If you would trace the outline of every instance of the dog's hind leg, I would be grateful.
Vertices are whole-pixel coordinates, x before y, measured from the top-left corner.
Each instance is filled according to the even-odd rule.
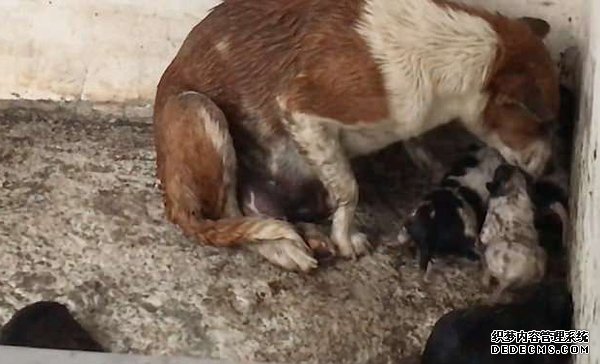
[[[284,221],[271,218],[242,216],[238,205],[236,177],[237,168],[236,155],[225,116],[215,103],[204,95],[194,92],[184,92],[170,97],[164,102],[159,103],[155,113],[154,127],[157,156],[157,172],[163,189],[166,213],[169,220],[181,227],[185,234],[202,243],[218,246],[246,246],[258,252],[273,263],[290,270],[307,271],[316,267],[317,263],[307,245],[291,224]]]

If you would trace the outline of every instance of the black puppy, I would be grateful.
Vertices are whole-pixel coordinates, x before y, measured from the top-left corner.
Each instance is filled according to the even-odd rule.
[[[491,335],[494,330],[514,330],[518,331],[543,330],[570,330],[571,326],[573,306],[570,293],[564,282],[542,283],[533,290],[529,298],[521,302],[491,306],[478,306],[452,311],[441,318],[435,325],[424,349],[422,360],[422,364],[545,364],[566,363],[569,357],[558,355],[491,355]]]
[[[37,348],[67,350],[90,351],[102,352],[106,351],[75,319],[64,305],[54,302],[41,301],[30,305],[18,311],[0,330],[0,345],[17,346]]]

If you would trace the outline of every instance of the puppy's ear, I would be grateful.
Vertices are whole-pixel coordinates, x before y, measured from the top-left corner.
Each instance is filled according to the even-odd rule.
[[[531,17],[521,17],[519,20],[527,25],[532,31],[535,35],[542,39],[544,39],[548,35],[551,30],[551,27],[549,23],[542,19]]]

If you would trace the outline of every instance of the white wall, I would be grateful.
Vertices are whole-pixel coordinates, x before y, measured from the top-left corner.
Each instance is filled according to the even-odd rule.
[[[29,99],[82,99],[96,102],[113,101],[151,101],[160,75],[177,50],[183,39],[192,28],[219,0],[0,0],[0,69],[2,73],[0,84],[0,99],[24,98]],[[574,42],[574,25],[579,23],[580,5],[583,0],[465,0],[470,3],[484,4],[493,9],[498,9],[510,15],[527,15],[544,17],[552,23],[554,28],[549,40],[555,54]]]
[[[582,83],[580,121],[578,127],[574,160],[573,183],[573,195],[571,205],[574,210],[573,243],[571,254],[571,279],[574,291],[576,327],[590,331],[590,356],[578,356],[575,364],[595,364],[600,363],[600,305],[600,155],[600,73],[596,71],[600,56],[600,3],[596,0],[589,0],[583,9],[585,14],[582,24],[582,39],[588,39],[583,57],[584,61]]]
[[[0,0],[0,69],[2,73],[0,84],[0,100],[20,97],[28,99],[80,99],[96,101],[151,100],[159,77],[177,50],[182,40],[196,23],[202,19],[218,0],[6,0]]]

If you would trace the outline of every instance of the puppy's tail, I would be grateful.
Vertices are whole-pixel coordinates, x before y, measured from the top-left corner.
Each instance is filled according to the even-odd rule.
[[[206,96],[196,92],[186,92],[168,96],[164,95],[165,90],[160,84],[155,104],[154,132],[157,155],[157,172],[164,194],[164,202],[168,219],[181,227],[185,234],[204,244],[226,247],[248,244],[267,244],[270,248],[260,247],[259,252],[278,264],[291,269],[307,270],[315,267],[316,263],[303,240],[291,225],[283,221],[272,219],[243,217],[238,206],[236,181],[237,167],[236,155],[226,118],[218,106]],[[303,255],[302,259],[282,259],[282,255],[297,257]]]

